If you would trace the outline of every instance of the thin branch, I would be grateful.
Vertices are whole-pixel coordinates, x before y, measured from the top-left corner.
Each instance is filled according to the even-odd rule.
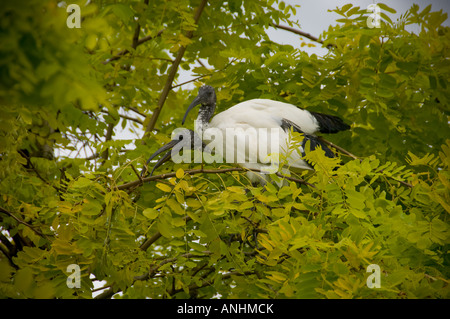
[[[137,108],[129,106],[126,107],[131,110],[137,114],[141,116],[145,117],[146,115],[138,110]]]
[[[11,217],[18,222],[28,227],[34,232],[38,235],[48,240],[47,235],[43,234],[41,231],[37,230],[31,225],[17,217],[12,213],[2,207],[0,207],[0,212],[1,212]]]
[[[157,120],[164,105],[166,99],[172,87],[173,82],[178,69],[178,67],[186,50],[186,46],[181,46],[177,54],[176,58],[174,62],[171,66],[164,88],[160,96],[156,109],[154,110],[151,118],[147,125],[144,135],[146,135],[154,129]],[[207,0],[202,0],[194,15],[194,21],[196,25],[198,22],[205,6],[206,6]],[[193,31],[189,30],[191,31],[186,32],[185,37],[189,39],[193,37]],[[143,139],[143,145],[145,142]]]
[[[143,123],[143,121],[138,118],[134,118],[127,115],[125,115],[118,113],[119,117],[136,122],[137,123],[142,125]],[[101,110],[102,113],[110,115],[112,118],[113,116],[106,110]]]
[[[110,141],[112,138],[112,136],[114,129],[115,124],[113,123],[109,123],[107,129],[107,131],[105,137],[105,142]],[[105,163],[108,158],[108,153],[109,155],[108,148],[106,148],[106,149],[101,155],[102,161],[103,159],[102,165]]]
[[[319,139],[320,140],[326,144],[334,148],[340,152],[352,158],[360,161],[361,163],[362,161],[362,159],[356,156],[344,149],[326,140],[321,137],[318,137]],[[413,185],[407,182],[399,180],[392,176],[385,175],[386,177],[391,179],[409,188],[413,188]],[[384,171],[382,170],[381,170],[380,173]]]
[[[170,88],[173,89],[189,83],[194,82],[205,77],[213,75],[213,73],[210,73],[206,74],[196,77],[192,79],[176,85],[174,85]]]
[[[142,184],[143,182],[142,178],[135,168],[133,164],[131,164],[132,169],[138,178],[141,182]]]
[[[214,70],[213,72],[201,75],[192,79],[176,85],[174,85],[170,88],[172,89],[189,83],[194,82],[205,77],[212,76],[216,73],[218,73],[222,72],[230,65],[235,61],[238,59],[234,58],[221,69],[217,70]]]
[[[132,44],[132,48],[135,49],[138,45],[140,29],[140,23],[138,22],[133,35]],[[148,6],[149,0],[144,0],[145,7],[146,6]]]
[[[200,65],[206,69],[207,69],[206,65],[199,59],[197,59],[197,61]]]
[[[108,64],[108,63],[119,59],[123,56],[129,53],[130,53],[130,51],[126,49],[121,51],[114,56],[102,62],[102,64]],[[136,46],[136,47],[146,42],[151,40],[155,37],[160,37],[164,30],[160,30],[156,35],[157,36],[153,36],[149,35],[142,38],[137,41]]]
[[[31,160],[31,157],[27,156],[22,150],[18,150],[19,154],[27,160],[27,163],[29,166],[36,174],[39,179],[46,184],[53,187],[56,191],[60,191],[58,187],[52,184],[41,176],[39,172],[34,165]]]
[[[145,251],[155,242],[162,236],[160,232],[158,232],[144,242],[140,247],[141,250]],[[187,222],[191,220],[191,217],[188,216],[184,216],[183,219],[186,223]]]
[[[222,275],[220,279],[220,280],[224,280],[228,279],[232,276],[245,276],[255,274],[255,272],[253,271],[246,271],[242,272],[234,271]],[[213,284],[215,280],[210,279],[212,280],[205,280],[198,286],[197,284],[193,284],[188,287],[188,291],[191,291],[202,288],[204,287],[213,285]],[[181,288],[173,291],[172,291],[171,295],[172,295],[181,291],[183,291],[183,288]]]
[[[315,42],[317,42],[321,44],[324,44],[324,42],[316,37],[310,34],[300,30],[293,28],[289,26],[284,26],[279,24],[273,23],[270,24],[270,25],[277,28],[294,33],[301,36],[305,37]],[[336,46],[332,44],[328,44],[327,47],[329,49],[332,47]]]
[[[319,136],[318,139],[322,142],[323,142],[328,145],[342,153],[349,156],[350,157],[354,159],[361,160],[360,158],[356,156],[344,149],[339,146],[336,145],[331,142],[326,140],[323,138]]]
[[[92,154],[91,156],[84,158],[84,160],[88,160],[87,161],[96,159],[100,157],[100,154],[96,152],[97,153]]]
[[[134,280],[146,280],[153,277],[155,275],[159,268],[168,263],[171,263],[175,261],[179,258],[204,258],[213,253],[210,251],[203,251],[202,253],[206,254],[204,255],[199,255],[196,253],[187,253],[183,254],[178,257],[168,258],[163,260],[156,266],[152,268],[146,273],[142,275],[134,277]]]
[[[125,119],[130,120],[139,124],[143,125],[143,121],[137,118],[135,118],[125,115],[119,114],[119,116]]]
[[[239,172],[245,172],[250,171],[257,172],[261,173],[261,171],[256,169],[251,169],[239,167],[231,167],[233,168],[217,169],[198,169],[186,170],[185,174],[193,175],[198,174],[218,174],[236,171]],[[143,182],[148,182],[163,179],[170,178],[176,176],[176,172],[172,172],[163,174],[151,176],[143,178],[142,179]],[[304,180],[284,175],[280,173],[276,173],[277,176],[293,181],[310,186],[311,187],[315,188],[315,186],[309,183]],[[123,184],[116,187],[117,190],[122,190],[130,188],[137,186],[141,184],[140,180],[133,181]]]

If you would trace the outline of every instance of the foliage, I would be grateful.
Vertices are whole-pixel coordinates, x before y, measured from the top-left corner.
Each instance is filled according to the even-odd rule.
[[[0,114],[0,249],[0,296],[14,298],[93,298],[94,282],[104,281],[101,298],[449,298],[449,271],[450,155],[448,94],[450,29],[441,25],[448,15],[413,5],[397,22],[391,22],[392,9],[382,3],[382,28],[367,28],[367,10],[349,4],[333,11],[343,16],[315,42],[330,49],[323,58],[268,39],[268,28],[284,24],[298,28],[290,19],[297,9],[280,1],[207,1],[200,0],[144,1],[78,1],[83,19],[80,29],[67,29],[65,4],[51,0],[2,3],[0,23]],[[352,130],[324,137],[341,148],[340,160],[326,159],[320,149],[308,153],[306,158],[315,164],[315,171],[292,176],[283,186],[251,186],[243,170],[224,164],[165,164],[161,170],[168,174],[141,179],[138,174],[148,156],[169,139],[172,130],[180,125],[182,115],[195,93],[180,77],[181,70],[189,71],[195,81],[216,87],[219,112],[243,100],[259,97],[285,101],[306,109],[338,115],[352,125]],[[381,288],[368,288],[366,267],[377,263],[382,271]],[[81,288],[69,289],[66,283],[70,263],[81,267]],[[115,135],[120,128],[140,134],[136,140],[121,140]],[[414,25],[421,31],[414,33],[407,28]]]

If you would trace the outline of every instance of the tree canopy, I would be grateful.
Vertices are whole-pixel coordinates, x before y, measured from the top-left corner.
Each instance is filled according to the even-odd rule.
[[[380,2],[381,27],[367,27],[368,10],[349,4],[333,10],[342,17],[316,38],[291,18],[299,8],[279,0],[225,1],[189,0],[158,1],[138,0],[104,0],[60,2],[53,0],[17,0],[2,4],[0,13],[0,298],[257,298],[449,298],[450,131],[449,127],[450,29],[442,25],[448,13],[414,5],[396,21],[391,21],[395,10]],[[352,126],[349,131],[322,136],[340,155],[335,159],[326,158],[321,150],[309,151],[305,157],[315,165],[315,170],[287,176],[273,175],[274,179],[286,179],[285,185],[253,186],[246,177],[244,169],[224,163],[202,164],[178,164],[168,161],[150,177],[138,176],[148,156],[169,140],[173,130],[181,125],[181,120],[199,85],[208,84],[217,90],[218,113],[243,100],[265,98],[291,103],[307,110],[339,116]],[[302,47],[279,44],[266,34],[271,27],[293,32],[329,50],[324,57],[306,53]],[[367,287],[368,265],[378,265],[381,272],[380,288]],[[68,287],[69,265],[79,265],[81,280],[80,287]],[[80,10],[80,28],[70,28],[68,22],[77,17],[66,6],[78,3]],[[136,139],[122,139],[121,131],[132,132]],[[186,127],[193,128],[194,114],[189,115]],[[189,74],[189,80],[182,80],[180,74]],[[408,28],[413,25],[419,27],[416,33]]]

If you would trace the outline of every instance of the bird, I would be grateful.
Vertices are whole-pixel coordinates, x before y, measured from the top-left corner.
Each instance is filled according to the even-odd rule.
[[[325,152],[325,156],[332,158],[336,155],[314,134],[318,132],[325,133],[334,133],[350,129],[350,126],[337,116],[309,111],[288,103],[266,99],[254,99],[241,102],[218,114],[213,117],[216,107],[216,96],[214,88],[208,85],[204,85],[198,89],[198,94],[188,107],[181,122],[183,126],[189,113],[195,106],[200,105],[195,127],[197,137],[201,138],[205,146],[219,143],[219,147],[214,147],[217,157],[249,169],[247,175],[251,182],[264,184],[268,181],[266,175],[274,172],[272,168],[279,168],[267,159],[267,152],[260,153],[260,148],[275,149],[271,154],[282,154],[287,158],[288,166],[287,172],[298,169],[313,169],[311,164],[304,160],[306,142],[310,142],[310,151],[320,147]],[[298,152],[289,152],[290,130],[304,135],[303,139],[298,148]],[[227,130],[232,130],[237,133],[231,138],[227,138]],[[172,140],[170,144],[177,144],[176,140]],[[260,171],[264,174],[259,174],[254,171]],[[246,146],[238,148],[239,144]],[[168,148],[163,145],[164,151]],[[245,144],[246,140],[251,142]],[[216,139],[211,139],[212,135]],[[182,144],[186,146],[186,141]],[[286,172],[285,167],[282,172]],[[255,141],[257,145],[255,150]]]

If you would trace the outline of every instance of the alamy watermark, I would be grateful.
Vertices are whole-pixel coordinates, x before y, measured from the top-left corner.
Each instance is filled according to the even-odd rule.
[[[178,163],[211,163],[223,163],[224,159],[226,163],[245,164],[257,163],[263,164],[261,171],[265,173],[272,174],[278,172],[280,161],[280,133],[281,128],[256,128],[250,127],[246,129],[240,128],[227,128],[224,130],[216,128],[196,129],[196,132],[202,132],[194,136],[194,141],[188,130],[181,128],[175,129],[172,133],[172,139],[179,139],[182,134],[183,145],[171,149],[171,156],[173,162]],[[193,149],[195,151],[193,160],[189,151]],[[202,147],[203,141],[207,141],[207,147],[203,149]],[[195,121],[196,128],[202,124]],[[202,149],[202,153],[197,151]]]
[[[366,272],[371,273],[373,273],[367,277],[366,283],[367,287],[372,289],[373,288],[381,288],[381,270],[379,265],[375,264],[371,264],[367,267]]]
[[[66,12],[71,13],[68,17],[66,21],[66,24],[68,28],[81,28],[81,10],[79,5],[75,4],[69,4],[67,7]]]
[[[367,12],[372,12],[368,17],[366,21],[367,26],[370,28],[380,28],[381,26],[380,20],[381,22],[380,13],[380,7],[376,4],[369,4],[367,8]]]
[[[81,271],[79,265],[75,264],[69,264],[66,270],[68,274],[69,272],[70,274],[67,278],[66,283],[67,287],[71,289],[76,288],[81,288]]]

